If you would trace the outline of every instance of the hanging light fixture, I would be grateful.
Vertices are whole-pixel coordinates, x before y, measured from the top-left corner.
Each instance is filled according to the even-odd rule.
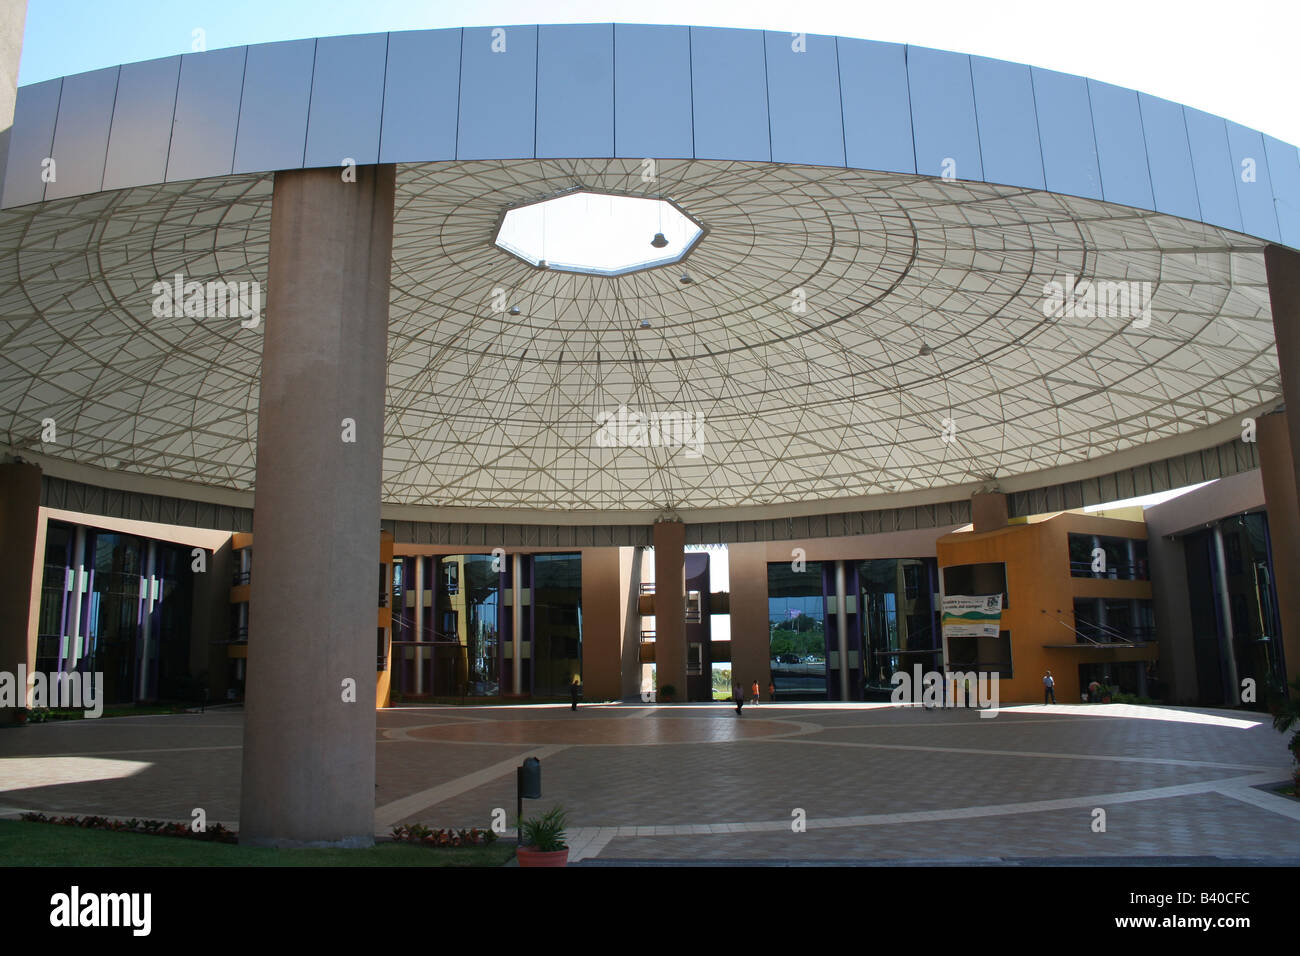
[[[668,245],[668,241],[662,232],[657,232],[651,242],[651,245],[656,248],[663,248]]]
[[[687,273],[683,273],[680,278],[680,283],[684,285],[693,283],[693,278]]]
[[[928,356],[932,354],[932,350],[926,343],[922,342],[918,354],[923,357]]]

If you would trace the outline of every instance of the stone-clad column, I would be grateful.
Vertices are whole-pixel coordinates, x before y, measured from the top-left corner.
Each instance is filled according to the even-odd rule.
[[[685,573],[684,558],[685,526],[682,522],[660,521],[653,526],[655,581],[655,658],[657,687],[673,686],[676,692],[676,701],[687,700],[685,629]]]
[[[344,182],[338,169],[279,172],[275,177],[260,392],[240,841],[257,845],[370,845],[374,834],[376,573],[380,562],[380,503],[395,168],[388,165],[356,168],[356,182]]]
[[[1264,254],[1283,395],[1289,414],[1285,416],[1289,442],[1291,479],[1300,499],[1300,414],[1296,410],[1300,409],[1300,252],[1277,246],[1268,246]],[[1286,613],[1293,602],[1290,596],[1300,584],[1294,563],[1284,561],[1276,568],[1280,607],[1283,612],[1283,636],[1286,647],[1286,664],[1288,681],[1300,675],[1300,662],[1294,652],[1300,639],[1288,625],[1293,615]],[[1270,526],[1274,529],[1293,527],[1296,519],[1290,503],[1296,500],[1279,492],[1276,475],[1286,470],[1275,461],[1265,477]],[[1275,506],[1288,508],[1287,514],[1274,514]],[[1285,599],[1280,596],[1284,590],[1290,593]],[[1271,484],[1273,495],[1267,494]]]

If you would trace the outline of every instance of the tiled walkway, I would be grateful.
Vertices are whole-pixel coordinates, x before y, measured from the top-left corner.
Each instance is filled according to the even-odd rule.
[[[570,811],[571,860],[774,861],[1204,858],[1300,863],[1300,803],[1266,789],[1290,777],[1285,738],[1256,713],[1109,706],[1011,707],[988,720],[971,711],[897,708],[886,705],[763,705],[738,716],[727,705],[634,705],[586,705],[574,714],[566,705],[404,709],[379,713],[376,833],[385,835],[394,823],[418,821],[437,826],[488,826],[497,807],[514,814],[514,769],[526,755],[542,759],[544,796],[524,812],[562,804]],[[202,806],[209,820],[237,823],[243,712],[219,709],[205,714],[56,723],[0,732],[0,812],[24,809],[183,819]]]

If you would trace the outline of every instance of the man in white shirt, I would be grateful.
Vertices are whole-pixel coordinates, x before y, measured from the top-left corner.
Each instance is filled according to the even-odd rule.
[[[1044,692],[1044,704],[1050,703],[1055,704],[1054,685],[1054,681],[1049,669],[1043,678]]]

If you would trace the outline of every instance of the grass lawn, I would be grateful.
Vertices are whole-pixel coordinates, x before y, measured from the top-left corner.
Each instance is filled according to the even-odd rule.
[[[270,849],[206,842],[183,838],[98,831],[69,826],[0,820],[0,861],[7,866],[250,866],[414,866],[497,867],[512,859],[515,847],[513,840],[500,840],[488,846],[435,849],[387,842],[365,849]]]

